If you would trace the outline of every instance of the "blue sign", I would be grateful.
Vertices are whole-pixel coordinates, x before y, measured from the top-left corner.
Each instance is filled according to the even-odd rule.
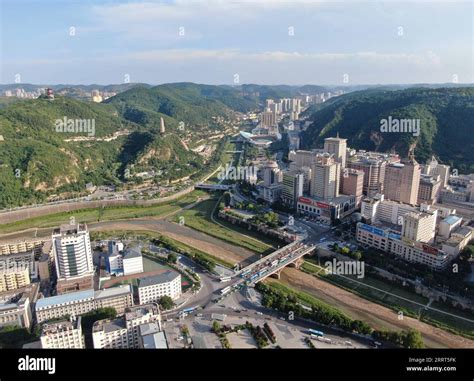
[[[361,229],[369,232],[376,235],[383,237],[387,236],[386,235],[384,230],[367,224],[363,224],[359,225]]]

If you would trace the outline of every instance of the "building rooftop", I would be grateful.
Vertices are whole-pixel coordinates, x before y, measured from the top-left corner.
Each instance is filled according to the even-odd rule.
[[[453,215],[451,215],[447,217],[442,221],[450,225],[452,225],[456,223],[460,220],[461,220],[461,217]]]
[[[108,333],[124,329],[126,329],[126,323],[124,319],[120,318],[119,319],[115,319],[111,320],[110,319],[100,320],[96,321],[93,326],[93,332],[98,332],[103,331],[106,333]]]
[[[63,224],[58,228],[53,230],[53,235],[61,235],[61,236],[78,234],[78,233],[87,231],[87,225],[85,224]]]
[[[110,297],[124,295],[130,293],[132,293],[132,289],[131,285],[127,284],[126,285],[122,285],[102,290],[99,290],[95,291],[95,299],[98,299]]]
[[[81,317],[79,316],[76,320],[72,321],[68,320],[65,319],[60,321],[49,323],[45,323],[42,328],[42,335],[46,335],[55,334],[57,333],[79,328],[81,325]]]
[[[92,300],[94,297],[94,289],[86,290],[66,294],[49,297],[39,299],[36,303],[36,310],[37,310],[54,306],[54,305],[72,303],[77,302],[85,300]]]
[[[123,254],[123,259],[128,259],[137,258],[142,256],[141,252],[139,248],[128,248],[130,249],[125,250]]]
[[[126,309],[125,316],[125,320],[132,320],[138,318],[139,318],[148,314],[157,315],[159,314],[159,308],[157,304],[155,303],[150,303],[148,304],[140,305],[129,307]]]
[[[156,333],[143,336],[142,335],[143,347],[145,349],[168,349],[166,338],[164,332],[156,332]]]
[[[143,336],[151,334],[153,334],[160,331],[159,326],[157,322],[152,322],[148,323],[142,324],[139,326],[140,335]]]
[[[175,279],[181,275],[175,271],[169,270],[157,275],[141,278],[138,279],[138,287],[145,287],[153,285],[165,283],[173,281]]]

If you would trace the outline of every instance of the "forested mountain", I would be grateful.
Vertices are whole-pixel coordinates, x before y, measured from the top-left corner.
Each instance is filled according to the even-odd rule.
[[[307,111],[308,119],[313,122],[305,132],[301,140],[305,148],[320,147],[326,137],[335,136],[338,132],[341,137],[349,139],[350,147],[369,150],[388,151],[393,150],[403,155],[407,154],[410,146],[416,144],[415,155],[418,162],[424,162],[434,153],[442,162],[458,169],[460,173],[474,173],[474,87],[430,89],[426,88],[417,88],[394,91],[385,91],[376,89],[354,92],[332,99],[322,106]],[[390,118],[395,119],[420,120],[419,136],[408,132],[381,132],[381,120]]]

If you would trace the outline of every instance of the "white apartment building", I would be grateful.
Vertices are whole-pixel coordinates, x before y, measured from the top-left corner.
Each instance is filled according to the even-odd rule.
[[[143,260],[141,252],[139,248],[130,248],[126,250],[119,252],[114,251],[111,253],[109,252],[107,259],[107,269],[110,274],[119,275],[126,275],[139,273],[143,273]]]
[[[85,347],[84,338],[81,325],[81,318],[80,315],[77,319],[65,320],[52,323],[45,323],[42,328],[42,332],[40,337],[41,347],[44,349],[82,349]]]
[[[93,275],[94,271],[89,233],[86,225],[63,225],[52,233],[53,251],[55,258],[56,271],[58,278],[67,280],[73,278]]]
[[[16,301],[8,300],[0,300],[0,327],[9,326],[18,326],[29,329],[32,324],[32,317],[30,303],[30,299],[23,295],[20,299]]]
[[[28,265],[22,265],[24,266],[12,267],[13,268],[0,269],[0,292],[9,291],[17,289],[25,286],[30,284],[29,269]]]
[[[125,309],[133,305],[133,297],[131,285],[122,285],[120,286],[98,291],[90,290],[81,291],[39,299],[36,303],[35,309],[37,321],[39,323],[55,318],[59,318],[69,314],[72,317],[78,316],[99,308],[111,307],[115,309],[119,315],[124,313]]]
[[[140,273],[144,272],[143,265],[143,260],[141,252],[137,249],[127,249],[123,254],[122,265],[123,263],[123,274],[126,275]]]
[[[93,343],[95,349],[110,348],[116,349],[125,348],[140,348],[141,336],[142,332],[146,332],[146,325],[152,323],[156,323],[159,330],[161,330],[161,315],[157,304],[151,303],[127,308],[122,318],[112,320],[108,319],[95,322],[93,328]]]
[[[138,279],[138,286],[139,304],[146,304],[152,302],[158,302],[162,296],[168,296],[175,300],[179,298],[182,294],[181,283],[181,275],[175,271],[167,270],[164,273],[148,277]]]

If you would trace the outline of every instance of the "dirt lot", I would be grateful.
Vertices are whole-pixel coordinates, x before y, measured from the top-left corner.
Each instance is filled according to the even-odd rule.
[[[419,330],[423,336],[426,346],[433,348],[474,348],[474,341],[445,331],[434,327],[409,317],[405,317],[400,321],[397,314],[393,311],[387,308],[364,299],[356,295],[295,269],[286,267],[282,274],[281,280],[285,283],[299,290],[307,292],[339,309],[353,318],[363,320],[376,329],[386,329],[397,330],[411,328]]]
[[[242,263],[246,265],[259,259],[259,256],[244,248],[232,245],[223,241],[190,228],[166,221],[162,220],[157,220],[153,221],[147,220],[136,220],[132,221],[114,221],[88,225],[91,231],[118,230],[148,230],[157,232],[221,259],[233,263]]]

